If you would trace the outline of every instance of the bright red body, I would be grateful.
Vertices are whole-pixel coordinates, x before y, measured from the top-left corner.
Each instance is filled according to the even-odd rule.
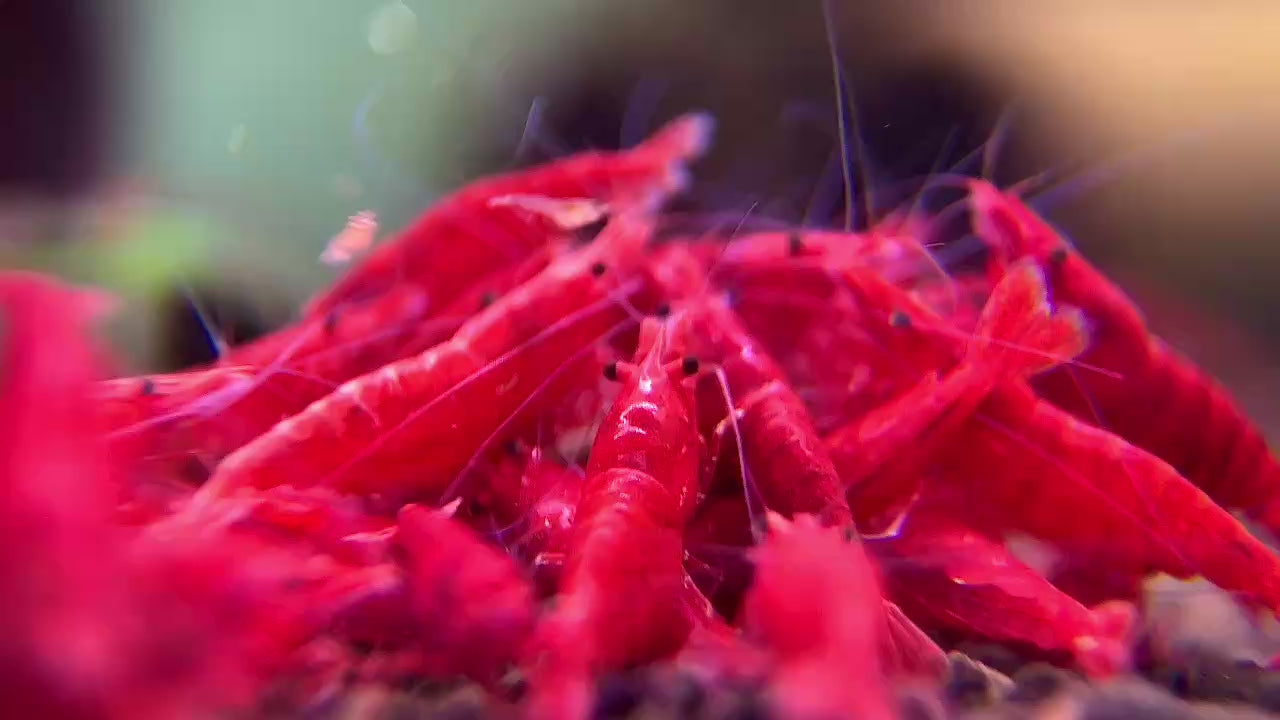
[[[531,665],[540,688],[532,703],[534,717],[586,718],[589,680],[597,674],[674,654],[683,646],[695,622],[688,598],[695,591],[684,569],[683,532],[697,501],[701,445],[695,422],[695,409],[680,358],[671,357],[663,326],[650,320],[643,327],[635,364],[619,364],[617,374],[625,386],[604,422],[591,454],[569,543],[557,607],[541,626]]]

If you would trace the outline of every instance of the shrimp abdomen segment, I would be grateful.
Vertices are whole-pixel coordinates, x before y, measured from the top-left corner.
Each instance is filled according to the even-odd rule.
[[[557,611],[561,618],[579,617],[590,637],[597,638],[589,666],[596,671],[628,666],[634,662],[652,661],[676,652],[681,647],[692,625],[684,606],[683,542],[681,532],[663,523],[661,518],[651,516],[644,504],[614,504],[580,507],[562,583],[563,612]],[[580,604],[581,614],[572,609]]]
[[[758,479],[771,478],[770,482],[759,482],[767,506],[786,515],[801,513],[816,515],[825,525],[842,526],[852,523],[852,516],[844,496],[844,486],[826,449],[813,427],[801,402],[783,382],[774,380],[742,402],[739,426],[744,438],[744,455],[754,477]]]
[[[442,491],[494,431],[514,415],[575,352],[606,335],[627,317],[616,305],[605,304],[492,362],[484,363],[460,343],[450,342],[355,379],[275,427],[226,459],[214,477],[232,485],[325,484],[352,491],[394,491],[427,496]]]
[[[478,365],[472,356],[447,343],[417,356],[389,364],[372,373],[352,379],[296,414],[281,421],[265,433],[226,458],[201,493],[214,494],[241,486],[265,488],[286,484],[303,485],[316,484],[372,443],[385,431],[391,430],[410,417],[415,406],[427,399],[438,398],[475,371]]]

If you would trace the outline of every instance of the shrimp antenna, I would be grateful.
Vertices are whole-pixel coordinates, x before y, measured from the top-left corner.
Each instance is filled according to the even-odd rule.
[[[936,271],[940,279],[948,291],[949,313],[954,312],[960,303],[958,291],[944,264],[935,256],[925,244],[912,240],[911,245],[919,250],[924,264]],[[929,174],[932,175],[938,171],[953,148],[957,134],[957,128],[953,126],[945,138],[930,168]],[[929,188],[928,179],[920,187],[903,217],[908,221],[917,216],[920,211]]]
[[[653,78],[644,78],[639,81],[633,90],[624,110],[619,133],[619,147],[623,150],[633,146],[642,140],[643,127],[647,126],[668,87],[667,81]]]
[[[1167,136],[1107,161],[1095,164],[1052,185],[1044,179],[1054,177],[1047,171],[1017,185],[1021,187],[1030,185],[1034,179],[1034,186],[1022,191],[1036,194],[1027,204],[1042,214],[1081,194],[1113,181],[1136,167],[1149,164],[1169,150],[1202,140],[1206,134],[1219,133],[1232,127],[1233,117],[1216,120],[1174,133],[1172,138]],[[1065,173],[1054,173],[1059,176]]]
[[[364,172],[398,188],[408,188],[408,194],[420,199],[435,200],[416,180],[398,170],[393,162],[379,151],[372,139],[369,119],[373,108],[382,95],[386,84],[385,80],[379,80],[361,100],[353,114],[351,132],[358,160],[364,167]]]
[[[829,155],[817,180],[809,194],[809,198],[800,221],[800,227],[808,227],[812,225],[814,215],[821,209],[829,209],[832,202],[831,194],[834,188],[849,189],[848,172],[849,163],[843,128],[839,129],[839,137],[832,135],[830,129],[821,118],[816,118],[809,112],[797,113],[791,110],[784,110],[784,119],[805,121],[815,125],[824,135],[828,135],[837,143]],[[851,202],[846,194],[845,214],[848,218]]]
[[[746,462],[742,436],[738,421],[737,412],[723,367],[716,367],[713,372],[727,411],[726,418],[734,435],[737,458],[742,479],[745,503],[747,507],[749,523],[753,537],[758,544],[768,535],[765,514],[767,509],[757,487],[752,479]]]
[[[735,223],[734,228],[725,240],[719,246],[716,256],[703,275],[710,279],[721,266],[728,252],[730,246],[760,204],[760,200],[756,200],[735,220],[733,215],[726,215],[715,219],[711,226],[703,233],[703,237],[716,235],[731,222]],[[718,237],[715,242],[719,243]]]
[[[954,148],[959,128],[953,125],[945,136],[937,154],[936,154],[923,183],[914,195],[910,204],[906,215],[908,218],[918,213],[923,205],[924,199],[930,187],[929,179],[940,172],[943,164]]]
[[[917,209],[923,193],[940,180],[951,186],[963,187],[964,181],[960,174],[962,170],[975,160],[980,159],[979,177],[994,184],[993,179],[999,155],[1004,146],[1017,109],[1013,103],[1009,103],[999,114],[986,141],[960,159],[944,171],[940,171],[942,159],[949,150],[947,146],[954,142],[957,129],[954,126],[944,142],[944,151],[935,161],[928,174],[924,177],[922,186],[916,196],[917,203],[913,203],[913,208]],[[963,200],[945,209],[934,220],[949,216],[954,208],[963,206]],[[1044,172],[1026,180],[1033,187],[1044,179]]]
[[[545,136],[542,131],[543,119],[548,102],[544,96],[537,96],[531,101],[520,138],[515,147],[512,164],[518,164],[531,144],[538,150],[548,157],[555,158],[570,154],[569,149],[561,143]]]
[[[753,202],[749,208],[745,211],[726,240],[720,247],[715,259],[708,268],[705,274],[708,278],[713,277],[716,270],[720,268],[726,256],[730,245],[761,202],[757,200]],[[719,227],[714,228],[713,231],[718,231],[725,223],[718,223]]]
[[[844,230],[848,233],[856,228],[860,230],[874,225],[873,203],[871,197],[869,163],[861,136],[856,108],[851,98],[852,92],[842,69],[830,0],[820,0],[823,12],[827,44],[832,65],[834,89],[837,107],[837,116],[844,180],[845,219]],[[862,191],[856,195],[861,206],[855,216],[855,190],[853,172],[856,166]],[[854,158],[850,158],[850,145],[852,141]],[[859,222],[855,227],[855,217]]]
[[[535,126],[540,118],[542,99],[541,97],[535,97],[531,102],[526,117],[519,140],[518,140],[513,153],[513,164],[518,164],[524,155],[529,142],[530,128]]]
[[[843,144],[839,150],[833,150],[824,165],[823,170],[807,204],[800,222],[801,227],[811,227],[814,214],[820,208],[829,208],[831,200],[828,196],[834,180],[841,176],[838,165],[841,161],[843,153]]]
[[[994,183],[994,176],[1000,151],[1002,150],[1013,122],[1016,108],[1011,103],[1002,110],[997,118],[987,142],[983,144],[982,151],[981,178],[990,182]]]
[[[208,311],[188,281],[183,280],[182,285],[182,293],[186,301],[193,312],[214,355],[215,360],[219,361],[226,357],[229,351],[229,345]]]

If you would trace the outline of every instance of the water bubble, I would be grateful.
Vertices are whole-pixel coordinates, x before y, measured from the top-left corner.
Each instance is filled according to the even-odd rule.
[[[418,20],[415,13],[400,0],[392,0],[375,11],[370,20],[368,38],[370,46],[375,53],[384,56],[399,53],[410,47],[416,39],[418,27]]]
[[[247,139],[247,127],[243,122],[234,127],[228,140],[228,150],[231,155],[239,155],[243,149]]]

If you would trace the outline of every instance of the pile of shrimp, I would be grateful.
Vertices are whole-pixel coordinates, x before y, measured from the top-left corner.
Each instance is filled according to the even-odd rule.
[[[1280,559],[1232,514],[1280,532],[1280,465],[1225,391],[1148,331],[1138,309],[1015,194],[979,178],[937,177],[964,196],[940,212],[912,202],[859,232],[789,228],[757,232],[673,233],[663,206],[689,186],[689,165],[708,148],[711,120],[691,113],[625,151],[581,153],[465,186],[367,254],[305,306],[297,323],[230,350],[213,365],[172,374],[103,379],[106,354],[93,343],[94,294],[45,277],[6,272],[0,280],[4,332],[0,458],[0,572],[7,715],[54,718],[189,718],[260,706],[266,696],[300,709],[329,701],[355,682],[407,683],[465,676],[501,699],[524,687],[514,711],[533,719],[588,718],[601,675],[662,661],[704,678],[757,684],[783,718],[896,718],[900,688],[941,681],[948,643],[974,638],[1012,644],[1098,679],[1128,670],[1140,620],[1135,604],[1146,576],[1205,577],[1257,613],[1280,610]],[[942,271],[931,228],[963,211],[985,251],[973,268]],[[365,251],[373,219],[361,214],[358,241],[344,237],[343,258]]]

